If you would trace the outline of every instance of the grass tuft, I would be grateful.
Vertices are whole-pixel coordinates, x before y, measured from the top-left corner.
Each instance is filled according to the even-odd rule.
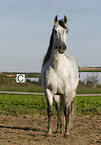
[[[84,96],[79,96],[78,98],[77,96],[76,102],[77,106],[76,104],[76,111],[77,109],[76,114],[80,115],[78,114],[83,115],[101,115],[101,96],[88,96],[82,97]]]

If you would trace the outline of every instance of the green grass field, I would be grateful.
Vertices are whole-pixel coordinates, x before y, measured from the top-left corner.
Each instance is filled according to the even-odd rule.
[[[33,95],[18,95],[4,94],[0,94],[0,115],[8,115],[17,116],[21,114],[32,114],[37,113],[42,115],[46,115],[47,113],[47,104],[45,96]],[[82,97],[76,97],[76,109],[77,107],[76,115],[101,115],[101,97],[84,97],[80,96]],[[55,110],[55,103],[53,103],[53,110]],[[56,111],[53,112],[56,114]]]
[[[78,97],[77,95],[76,100],[76,105],[77,103],[76,107],[76,111],[77,115],[101,115],[101,96],[80,96]]]
[[[24,83],[26,84],[16,84],[12,85],[8,84],[9,85],[5,84],[7,85],[0,85],[0,91],[10,91],[25,92],[32,92],[43,93],[44,91],[44,90],[41,85],[35,84],[28,84]],[[97,86],[97,88],[93,88],[84,86],[83,87],[79,85],[77,89],[77,94],[101,94],[101,86]]]
[[[10,91],[23,92],[36,92],[40,93],[44,92],[44,90],[41,85],[37,85],[33,84],[32,86],[32,84],[30,85],[26,84],[28,85],[24,84],[15,84],[13,85],[1,85],[0,87],[0,91]]]
[[[77,90],[77,94],[101,94],[101,87],[94,88],[88,87],[78,87]]]
[[[0,114],[7,115],[17,116],[20,114],[32,114],[36,113],[46,115],[47,113],[47,104],[45,96],[33,95],[18,95],[4,94],[0,94]],[[79,115],[86,115],[90,114],[91,115],[96,114],[101,115],[101,97],[84,97],[80,96],[82,97],[76,97],[76,107],[77,109],[76,114]],[[11,84],[7,83],[9,84],[0,85],[0,91],[9,91],[26,92],[35,92],[42,93],[44,92],[43,87],[37,84],[27,84],[29,83],[21,84]],[[77,89],[77,94],[100,94],[101,92],[101,85],[96,88],[92,88],[79,85]],[[55,111],[55,103],[53,103],[53,108]],[[53,112],[56,113],[56,111]]]

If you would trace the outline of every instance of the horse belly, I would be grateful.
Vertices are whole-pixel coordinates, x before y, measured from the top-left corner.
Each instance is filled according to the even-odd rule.
[[[60,71],[58,71],[57,76],[57,87],[58,93],[59,91],[62,95],[63,94],[68,91],[72,91],[76,89],[78,82],[78,75],[76,74],[71,66],[70,67],[66,66],[68,67],[65,67],[65,69],[60,69]]]

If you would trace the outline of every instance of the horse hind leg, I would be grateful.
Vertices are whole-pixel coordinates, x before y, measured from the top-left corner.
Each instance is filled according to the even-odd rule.
[[[70,121],[69,126],[70,129],[72,127],[73,119],[75,118],[76,104],[76,97],[75,96],[76,92],[75,91],[72,93],[72,97],[70,107],[69,105],[70,110],[69,123]]]
[[[61,127],[62,129],[61,116],[61,111],[60,100],[60,96],[59,95],[55,95],[54,98],[56,104],[57,116],[57,128],[56,133],[60,133],[58,132],[62,133]]]
[[[71,104],[71,115],[73,119],[75,117],[76,105],[76,97],[72,99]]]
[[[70,108],[69,107],[67,108],[65,107],[64,113],[66,122],[65,129],[65,133],[64,137],[67,138],[68,138],[69,132],[69,122],[70,112]]]
[[[71,102],[70,106],[69,107],[69,114],[70,112],[69,117],[69,128],[72,128],[72,126],[74,115],[74,98]]]
[[[75,100],[76,99],[74,96],[71,101],[70,100],[70,104],[68,101],[66,105],[65,103],[65,107],[64,112],[66,122],[65,129],[65,133],[64,137],[67,138],[68,138],[69,132],[69,127],[72,126],[71,122],[73,121],[71,120],[73,116],[74,118],[75,104],[76,103]],[[65,101],[66,101],[66,100],[65,99]]]
[[[72,95],[71,108],[71,112],[73,119],[75,117],[76,105],[76,90],[75,90]]]

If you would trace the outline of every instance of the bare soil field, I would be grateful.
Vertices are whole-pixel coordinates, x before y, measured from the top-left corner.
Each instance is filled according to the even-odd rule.
[[[59,145],[57,144],[64,145],[100,145],[101,143],[101,116],[80,116],[76,116],[74,120],[72,120],[72,125],[70,130],[70,134],[66,140],[64,137],[64,129],[62,134],[56,133],[58,134],[55,133],[56,129],[56,116],[53,116],[52,121],[53,129],[53,136],[49,137],[47,137],[45,136],[47,132],[47,117],[42,115],[34,114],[33,116],[31,115],[21,115],[17,117],[7,116],[0,116],[0,145],[16,145],[14,144],[21,145]]]

